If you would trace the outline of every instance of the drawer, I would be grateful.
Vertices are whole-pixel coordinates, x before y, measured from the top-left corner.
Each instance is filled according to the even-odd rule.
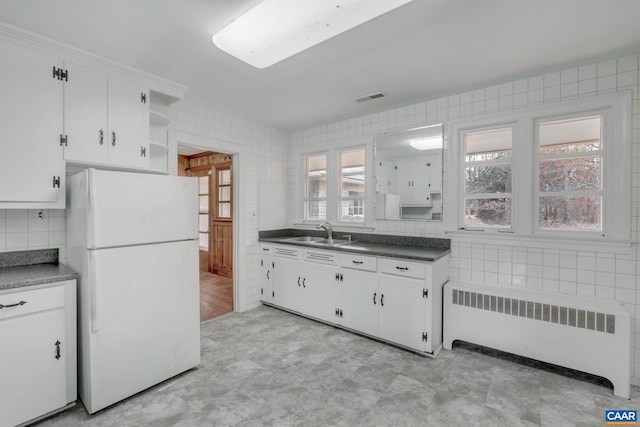
[[[431,267],[424,263],[404,260],[397,258],[380,258],[379,261],[380,267],[380,271],[385,274],[394,275],[419,279],[425,279],[427,274],[428,269],[430,274]]]
[[[305,260],[311,262],[315,262],[325,264],[334,265],[338,265],[339,259],[339,255],[333,252],[312,250],[306,250],[305,253]]]
[[[374,272],[377,271],[377,257],[373,256],[364,256],[356,254],[341,254],[341,266],[346,268],[350,268]]]
[[[65,286],[52,286],[54,287],[36,289],[27,291],[22,291],[0,294],[0,320],[6,319],[61,307],[65,305]]]

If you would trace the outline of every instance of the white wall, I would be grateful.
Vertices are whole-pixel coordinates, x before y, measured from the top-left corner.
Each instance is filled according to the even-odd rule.
[[[287,133],[238,117],[215,110],[181,101],[172,105],[169,110],[170,128],[176,131],[195,135],[209,140],[211,150],[216,148],[216,140],[222,146],[235,146],[240,154],[241,171],[240,182],[240,199],[235,202],[234,209],[242,209],[239,213],[239,223],[233,225],[242,231],[240,245],[242,260],[238,265],[240,271],[233,271],[239,280],[239,304],[238,309],[242,311],[260,305],[258,234],[260,219],[260,214],[279,212],[279,217],[269,216],[261,221],[270,228],[283,228],[290,222],[287,217],[282,195],[287,194],[288,164],[288,154],[289,150]],[[268,193],[270,197],[260,197],[260,189]]]
[[[632,185],[632,206],[628,207],[631,217],[633,246],[628,253],[620,254],[597,248],[586,248],[582,250],[567,250],[526,246],[524,242],[519,246],[498,244],[494,241],[463,242],[457,238],[452,238],[450,277],[502,285],[527,288],[571,295],[582,295],[608,300],[620,301],[633,316],[632,335],[632,383],[640,386],[640,293],[638,277],[640,270],[638,239],[640,186],[639,149],[640,141],[639,54],[619,58],[559,71],[454,95],[391,110],[323,125],[293,133],[290,140],[293,146],[312,146],[317,149],[333,140],[354,137],[370,136],[386,131],[397,131],[441,122],[445,124],[445,135],[452,120],[482,116],[566,100],[584,99],[594,95],[621,90],[633,90],[632,172],[630,178]],[[445,224],[417,222],[375,221],[375,233],[445,237]],[[297,179],[293,158],[290,167],[290,183]],[[448,211],[446,202],[447,180],[445,171],[445,218]],[[290,206],[290,217],[294,220],[295,206]],[[445,170],[449,162],[445,158]]]

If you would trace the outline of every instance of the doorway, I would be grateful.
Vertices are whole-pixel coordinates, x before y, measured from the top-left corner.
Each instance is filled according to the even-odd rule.
[[[205,321],[233,311],[233,157],[228,154],[210,151],[203,151],[180,146],[178,152],[178,176],[190,176],[198,179],[199,253],[200,275],[200,320]]]

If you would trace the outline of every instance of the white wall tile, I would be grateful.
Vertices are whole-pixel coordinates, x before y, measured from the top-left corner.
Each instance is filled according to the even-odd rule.
[[[640,274],[640,255],[635,247],[640,235],[640,54],[634,54],[619,58],[581,66],[487,87],[415,104],[416,115],[445,122],[445,133],[448,121],[476,117],[570,99],[582,99],[601,93],[631,89],[633,93],[632,134],[632,192],[631,219],[634,244],[629,255],[590,251],[559,251],[555,249],[523,246],[517,250],[511,246],[486,243],[462,244],[453,239],[450,277],[466,280],[480,280],[485,283],[574,295],[621,301],[630,312],[635,313],[634,324],[640,325],[640,284],[637,279]],[[633,338],[633,358],[638,361],[631,381],[640,385],[640,326],[636,326]],[[291,144],[315,144],[330,142],[329,138],[310,135],[305,139],[291,135]],[[377,221],[375,232],[394,232],[396,227],[388,221]],[[395,123],[387,122],[387,113],[377,113],[365,116],[374,121],[383,116],[385,130]],[[440,224],[428,229],[436,231],[435,236],[448,237],[444,232],[446,225]],[[395,122],[399,110],[389,112]],[[404,109],[402,114],[411,117],[410,109]],[[375,130],[372,125],[369,130],[373,135],[383,128]],[[425,227],[416,226],[415,234]],[[445,193],[448,182],[445,176]],[[401,232],[411,233],[408,228]]]

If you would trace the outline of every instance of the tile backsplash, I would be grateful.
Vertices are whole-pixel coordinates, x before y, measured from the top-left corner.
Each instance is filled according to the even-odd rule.
[[[59,248],[60,262],[66,262],[66,210],[8,209],[0,209],[0,252],[4,252],[39,249]]]

